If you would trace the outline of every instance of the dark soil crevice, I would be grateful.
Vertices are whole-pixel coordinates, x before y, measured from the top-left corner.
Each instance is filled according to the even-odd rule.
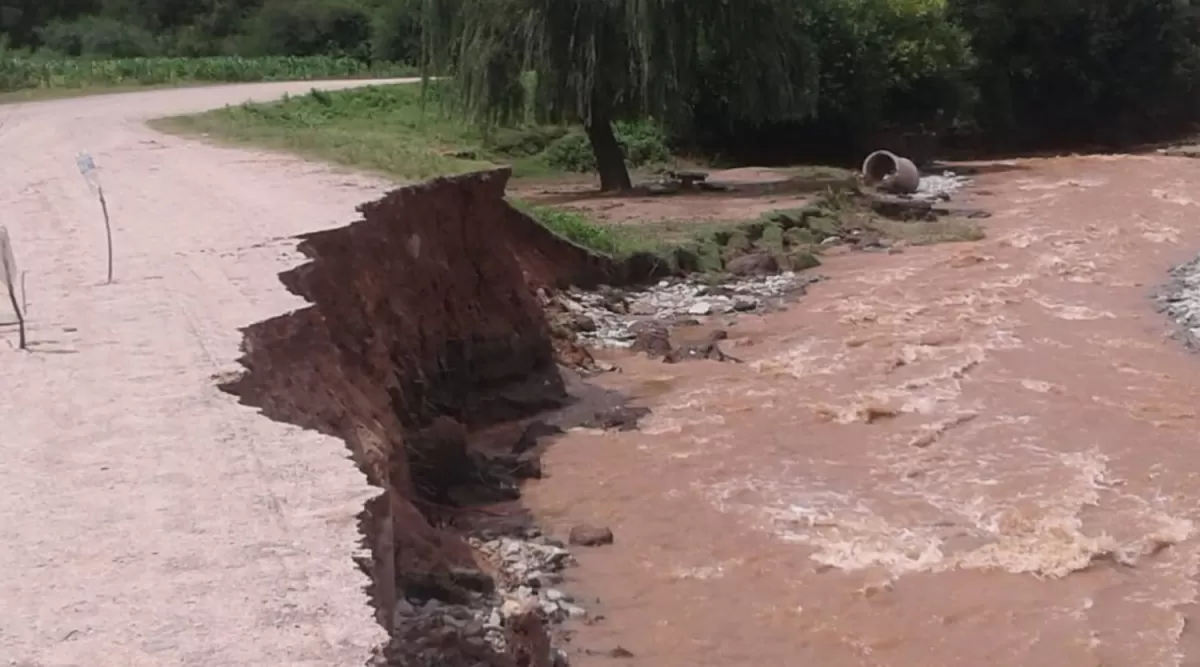
[[[451,573],[476,568],[471,549],[457,532],[442,529],[438,511],[515,500],[519,479],[540,476],[538,438],[558,430],[533,418],[571,403],[557,360],[576,347],[572,341],[553,340],[537,292],[573,285],[589,287],[612,281],[621,271],[614,261],[563,240],[505,202],[506,169],[440,179],[400,189],[358,208],[364,219],[344,227],[305,235],[298,247],[311,261],[279,275],[284,285],[312,305],[245,328],[243,344],[245,374],[221,387],[273,419],[343,438],[359,468],[382,493],[365,506],[358,520],[372,558],[359,563],[372,579],[369,591],[381,623],[399,640],[402,634],[393,625],[394,611],[403,598],[467,595]],[[493,655],[487,664],[550,665],[546,632],[535,618],[509,625],[506,655]],[[479,646],[455,652],[481,661]]]

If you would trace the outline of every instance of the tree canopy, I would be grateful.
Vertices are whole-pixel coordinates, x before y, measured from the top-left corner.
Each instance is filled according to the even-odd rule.
[[[612,128],[614,120],[649,117],[664,123],[686,123],[692,108],[690,103],[707,70],[718,60],[731,84],[726,90],[726,102],[751,119],[802,118],[815,111],[817,72],[813,48],[805,29],[806,16],[793,0],[745,0],[736,4],[720,0],[427,0],[424,17],[427,71],[453,71],[462,106],[483,124],[505,120],[530,112],[539,122],[582,122],[595,153],[602,189],[629,189],[630,178]]]

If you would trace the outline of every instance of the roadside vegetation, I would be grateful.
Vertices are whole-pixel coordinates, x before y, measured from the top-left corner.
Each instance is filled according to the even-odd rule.
[[[1128,144],[1190,131],[1200,114],[1200,19],[1189,3],[1166,0],[771,0],[673,2],[666,0],[189,0],[0,0],[0,90],[45,91],[194,83],[424,74],[429,85],[298,96],[276,104],[248,105],[160,122],[163,129],[285,149],[410,180],[506,163],[523,179],[591,171],[603,191],[630,194],[643,176],[667,166],[693,163],[750,164],[856,163],[867,150],[884,147],[916,159]],[[673,237],[663,222],[631,229],[598,226],[578,213],[530,203],[543,222],[592,247],[625,253]],[[859,235],[912,236],[910,243],[970,238],[969,226],[921,227],[858,224]],[[834,192],[815,201],[854,220],[856,206],[837,208]],[[796,247],[805,236],[784,224]]]
[[[511,164],[517,177],[543,176],[562,173],[586,173],[595,169],[591,151],[582,132],[569,126],[542,125],[517,119],[505,126],[483,127],[468,121],[445,105],[450,85],[432,81],[425,89],[419,85],[374,86],[335,92],[317,91],[271,103],[232,106],[200,114],[169,118],[151,122],[159,129],[182,134],[205,135],[218,140],[281,149],[407,181],[478,170],[500,163]],[[650,122],[631,122],[617,125],[618,138],[633,168],[653,168],[665,165],[673,159],[662,132]]]
[[[412,76],[418,71],[411,66],[389,63],[368,63],[349,57],[325,56],[277,56],[254,58],[234,56],[219,56],[199,58],[148,57],[95,60],[13,56],[0,59],[0,93],[30,90],[51,91],[90,90],[210,83]]]

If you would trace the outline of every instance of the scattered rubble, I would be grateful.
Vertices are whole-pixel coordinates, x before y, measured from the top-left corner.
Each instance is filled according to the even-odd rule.
[[[1168,316],[1177,326],[1177,337],[1181,339],[1188,348],[1194,351],[1200,351],[1200,256],[1190,261],[1175,267],[1170,272],[1171,280],[1156,293],[1155,298],[1159,311]]]
[[[562,571],[575,561],[562,542],[529,528],[521,536],[473,537],[467,541],[494,576],[480,571],[459,571],[458,576],[476,584],[463,599],[452,596],[430,597],[427,591],[408,589],[408,596],[398,601],[393,615],[394,637],[387,651],[387,665],[417,666],[505,667],[521,665],[557,666],[569,663],[566,652],[547,643],[535,647],[537,655],[520,656],[532,650],[525,638],[542,634],[531,630],[536,624],[555,625],[571,620],[600,620],[579,601],[558,587],[563,581]]]
[[[970,185],[971,179],[965,176],[959,175],[952,171],[946,170],[940,175],[934,174],[922,175],[916,192],[910,196],[915,199],[920,199],[934,201],[949,201],[954,194]]]
[[[775,275],[737,279],[721,285],[713,285],[694,279],[664,280],[649,288],[639,291],[624,291],[605,287],[595,292],[569,290],[552,298],[561,312],[553,317],[553,324],[572,331],[582,340],[595,345],[625,348],[632,347],[639,336],[639,324],[647,322],[667,323],[687,318],[750,312],[762,312],[782,304],[787,297],[803,294],[808,285],[821,280],[820,276],[789,271]]]

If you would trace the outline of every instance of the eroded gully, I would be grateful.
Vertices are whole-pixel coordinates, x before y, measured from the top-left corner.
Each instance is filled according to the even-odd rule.
[[[605,383],[630,392],[655,410],[638,432],[573,432],[552,446],[545,462],[548,478],[526,488],[526,500],[550,525],[585,521],[612,526],[617,544],[580,553],[574,591],[600,597],[606,621],[581,628],[577,644],[602,648],[620,643],[636,655],[625,664],[684,665],[820,664],[830,666],[981,665],[1188,665],[1200,659],[1190,628],[1199,556],[1193,523],[1200,515],[1200,449],[1197,445],[1200,361],[1169,336],[1173,328],[1148,297],[1172,265],[1192,258],[1200,245],[1199,207],[1188,194],[1200,177],[1200,162],[1160,157],[1099,156],[1028,161],[978,178],[981,203],[995,212],[983,242],[831,258],[822,270],[831,277],[787,312],[744,320],[730,331],[730,352],[748,363],[667,365],[623,356]],[[612,658],[580,656],[575,664],[605,664]]]

